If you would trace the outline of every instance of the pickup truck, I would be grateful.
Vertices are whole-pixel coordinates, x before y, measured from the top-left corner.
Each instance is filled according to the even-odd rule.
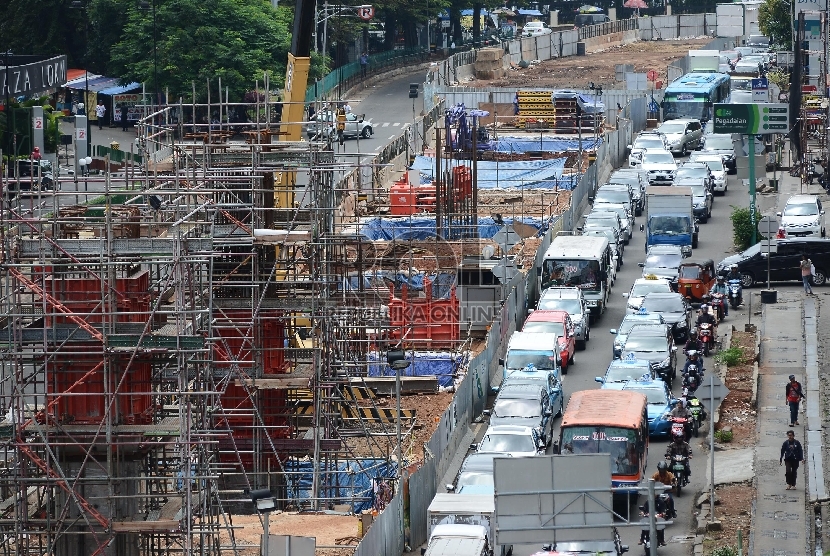
[[[495,500],[493,494],[469,494],[437,493],[428,507],[428,523],[430,540],[441,531],[440,526],[447,525],[474,527],[482,527],[490,545],[490,551],[497,556],[504,556],[512,551],[512,546],[493,546],[494,539],[495,511]]]

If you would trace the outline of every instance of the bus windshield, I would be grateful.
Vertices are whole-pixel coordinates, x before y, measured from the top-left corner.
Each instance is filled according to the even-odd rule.
[[[598,260],[584,260],[580,259],[572,260],[559,259],[555,260],[544,260],[542,278],[542,290],[554,286],[577,286],[585,290],[600,290],[598,275],[600,268]]]
[[[699,95],[692,93],[679,93],[672,95],[667,95],[663,104],[663,108],[664,120],[687,118],[701,120],[708,120],[709,106],[707,96]]]
[[[592,454],[607,453],[611,455],[611,469],[613,475],[633,475],[639,472],[639,459],[637,447],[637,431],[632,429],[609,426],[575,426],[562,428],[562,454]]]

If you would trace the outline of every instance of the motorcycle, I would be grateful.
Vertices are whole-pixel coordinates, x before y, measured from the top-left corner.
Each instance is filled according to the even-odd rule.
[[[734,309],[737,309],[742,302],[742,287],[740,279],[732,279],[728,281],[729,299],[730,306]]]
[[[670,416],[668,419],[671,423],[671,434],[672,438],[681,437],[687,442],[691,437],[691,419]]]
[[[808,179],[810,184],[812,184],[814,179],[818,180],[819,185],[826,189],[825,164],[821,157],[815,157],[809,167]]]
[[[707,357],[714,348],[714,334],[713,325],[710,323],[701,323],[699,326],[699,338],[704,347],[704,355]]]
[[[655,529],[657,538],[658,546],[665,546],[665,541],[664,532],[666,525],[665,519],[671,519],[671,516],[667,515],[668,501],[668,494],[660,494],[655,497],[655,506],[657,511],[655,514]],[[650,513],[647,501],[646,503],[640,506],[641,524],[640,544],[644,546],[646,556],[650,555],[651,540],[650,535],[650,521],[649,519]]]
[[[674,476],[673,484],[677,496],[679,497],[683,488],[689,484],[689,479],[686,471],[686,467],[688,462],[688,458],[681,455],[675,455],[669,458],[670,469]]]
[[[700,427],[703,421],[706,417],[706,413],[699,399],[691,393],[686,392],[684,391],[688,407],[692,415],[692,432],[693,436],[697,437],[699,432]]]
[[[683,376],[683,391],[686,396],[694,394],[700,385],[701,377],[696,366],[691,364],[687,369]]]
[[[727,302],[725,294],[716,292],[711,294],[711,304],[715,309],[718,322],[724,320],[726,309],[726,304]]]

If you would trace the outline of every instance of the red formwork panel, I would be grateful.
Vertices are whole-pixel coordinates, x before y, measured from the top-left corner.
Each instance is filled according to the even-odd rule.
[[[113,288],[116,293],[110,292],[115,302],[115,309],[117,313],[117,322],[125,322],[142,323],[147,321],[153,297],[149,291],[150,271],[143,271],[133,276],[116,279],[105,284],[102,279],[92,278],[71,278],[53,274],[45,277],[44,282],[45,292],[61,303],[67,309],[90,324],[98,324],[102,322],[104,314],[112,309],[102,302],[105,287]],[[48,305],[46,319],[47,326],[57,325],[73,323],[53,307]]]
[[[50,412],[51,417],[62,423],[89,424],[99,424],[105,417],[108,401],[104,391],[115,392],[115,401],[110,410],[115,416],[115,424],[150,424],[153,416],[151,363],[147,360],[136,358],[130,362],[131,353],[110,357],[110,368],[105,371],[100,343],[91,342],[80,345],[63,346],[58,353],[50,354],[46,364],[47,390],[47,404],[57,399],[57,403]],[[107,375],[109,386],[105,388]]]
[[[452,348],[457,346],[460,338],[459,302],[454,286],[448,299],[432,299],[432,282],[428,279],[424,279],[425,298],[409,298],[406,285],[402,289],[401,299],[394,296],[394,287],[390,286],[389,312],[391,329],[390,334],[394,339],[404,338],[404,343],[412,347],[433,348]]]
[[[287,338],[285,317],[279,312],[263,311],[253,320],[250,310],[227,311],[214,313],[214,332],[217,339],[214,343],[214,360],[216,368],[229,370],[238,365],[247,374],[253,367],[255,353],[259,353],[264,374],[280,374],[288,372],[289,368],[285,355],[285,346]],[[255,324],[251,330],[251,321]]]
[[[288,405],[287,390],[259,390],[255,392],[258,402],[258,411],[254,411],[254,403],[245,388],[231,381],[221,396],[222,411],[216,411],[213,415],[215,429],[221,431],[230,431],[230,435],[221,435],[218,439],[220,458],[226,464],[242,464],[246,471],[252,470],[255,453],[260,454],[275,466],[277,458],[284,459],[286,455],[272,451],[270,439],[277,440],[291,437],[292,431],[288,417],[292,410]]]

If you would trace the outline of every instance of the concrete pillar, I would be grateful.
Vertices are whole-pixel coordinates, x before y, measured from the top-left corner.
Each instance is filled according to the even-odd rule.
[[[43,108],[42,106],[36,106],[32,108],[33,112],[33,119],[32,123],[33,127],[33,147],[39,147],[41,153],[45,153],[45,145],[44,140],[46,124]]]
[[[608,9],[608,14],[610,22],[611,21],[616,21],[617,19],[617,9],[614,7],[612,7]]]
[[[87,150],[88,138],[87,137],[88,129],[86,116],[75,116],[75,130],[74,134],[75,156],[75,175],[80,175],[80,167],[77,161],[90,155]]]

